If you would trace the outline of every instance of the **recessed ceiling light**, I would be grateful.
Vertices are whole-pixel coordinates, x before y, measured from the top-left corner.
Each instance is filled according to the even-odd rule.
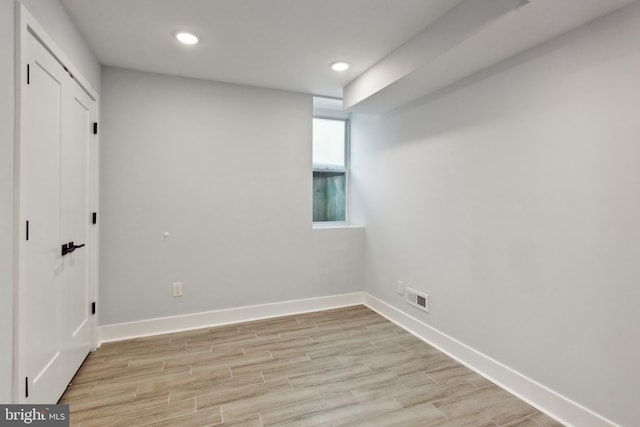
[[[175,36],[177,40],[184,44],[189,45],[194,45],[198,43],[198,37],[191,33],[185,32],[178,32]]]
[[[348,69],[350,65],[346,62],[339,61],[331,64],[331,68],[335,71],[340,71],[338,72],[344,71]]]

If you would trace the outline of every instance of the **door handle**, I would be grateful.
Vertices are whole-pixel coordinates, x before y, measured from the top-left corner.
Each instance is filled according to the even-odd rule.
[[[85,244],[76,245],[75,246],[73,241],[72,241],[67,244],[62,244],[61,254],[64,256],[74,251],[79,248],[81,248],[85,246]]]

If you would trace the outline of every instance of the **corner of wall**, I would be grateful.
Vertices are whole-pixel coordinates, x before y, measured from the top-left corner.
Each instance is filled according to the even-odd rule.
[[[0,342],[4,343],[0,352],[0,402],[12,402],[13,366],[13,254],[14,194],[13,190],[14,176],[14,120],[15,116],[14,39],[14,1],[1,1],[0,6],[0,119],[3,123],[0,127]]]

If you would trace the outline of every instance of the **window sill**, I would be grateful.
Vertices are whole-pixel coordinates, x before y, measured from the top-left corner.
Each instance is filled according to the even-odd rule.
[[[326,223],[313,223],[311,228],[315,230],[334,229],[345,229],[360,228],[364,228],[363,226],[346,223],[338,222],[330,222]]]

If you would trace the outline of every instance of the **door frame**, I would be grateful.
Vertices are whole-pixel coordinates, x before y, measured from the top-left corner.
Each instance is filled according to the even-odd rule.
[[[15,221],[14,230],[14,279],[13,284],[14,290],[13,397],[14,403],[25,403],[25,386],[26,368],[25,363],[26,347],[25,342],[26,328],[25,313],[26,295],[24,282],[25,272],[25,240],[26,226],[21,210],[21,170],[20,166],[21,140],[23,125],[24,107],[22,90],[27,80],[27,47],[30,34],[40,41],[51,54],[72,74],[73,78],[96,104],[90,121],[99,123],[99,94],[84,77],[77,68],[22,3],[16,3],[15,30],[16,55],[15,68],[16,95],[15,101],[14,214]],[[89,153],[88,195],[90,212],[99,212],[99,135],[91,134]],[[89,304],[92,300],[98,304],[98,260],[99,228],[97,224],[88,228],[87,244],[88,256]],[[92,317],[92,351],[97,347],[97,336],[98,313]]]

